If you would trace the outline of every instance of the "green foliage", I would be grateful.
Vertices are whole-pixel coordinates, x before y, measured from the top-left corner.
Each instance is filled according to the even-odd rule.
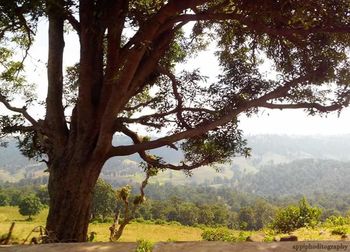
[[[43,205],[47,205],[48,207],[50,200],[50,199],[47,186],[41,186],[36,189],[35,188],[35,193],[36,195],[40,200]]]
[[[201,235],[203,240],[210,241],[217,241],[234,242],[238,241],[238,237],[235,236],[229,229],[225,228],[211,228],[209,229],[205,229],[202,233]]]
[[[333,235],[345,235],[349,233],[349,228],[344,226],[339,226],[341,227],[338,227],[332,230],[331,233]]]
[[[0,192],[0,206],[5,206],[9,205],[10,201],[10,199],[8,195],[3,192]]]
[[[139,240],[138,239],[137,244],[136,252],[152,252],[154,245],[154,243],[146,240]]]
[[[31,219],[32,216],[39,214],[43,207],[40,200],[37,196],[33,195],[30,195],[23,198],[19,205],[19,213],[22,215],[30,217],[27,219]]]
[[[106,218],[112,216],[116,207],[116,199],[115,192],[112,187],[112,186],[102,179],[98,179],[93,192],[92,206],[91,209],[92,219],[95,220],[99,221],[104,222]]]
[[[277,212],[276,217],[272,224],[272,228],[279,232],[284,233],[288,233],[302,227],[315,227],[319,222],[321,214],[321,210],[319,208],[310,206],[305,197],[300,200],[298,206],[289,206],[285,208],[281,209]]]
[[[328,226],[341,226],[350,224],[350,221],[348,217],[338,216],[333,215],[329,217],[328,217],[325,222],[325,225]]]
[[[256,200],[253,205],[244,207],[239,210],[238,214],[239,228],[245,230],[257,230],[261,229],[266,226],[271,222],[274,217],[276,209],[271,205],[265,201],[263,200]]]
[[[268,228],[267,228],[263,230],[265,235],[264,242],[273,242],[275,240],[275,236],[276,234],[275,230]]]

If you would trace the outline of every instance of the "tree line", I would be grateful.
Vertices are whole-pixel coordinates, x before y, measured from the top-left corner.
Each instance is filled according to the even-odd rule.
[[[192,226],[226,227],[231,229],[250,230],[257,230],[274,225],[275,229],[286,232],[286,227],[298,228],[304,224],[300,222],[300,215],[304,215],[303,220],[307,220],[309,226],[335,216],[347,216],[347,211],[341,212],[333,208],[324,208],[313,198],[309,199],[310,203],[300,195],[289,198],[264,198],[227,188],[214,188],[202,186],[181,186],[150,184],[146,190],[146,201],[139,206],[132,217],[134,221],[160,224],[169,222]],[[32,204],[29,208],[39,209],[27,212],[23,211],[23,215],[30,216],[37,214],[43,207],[49,205],[49,196],[46,186],[9,187],[0,187],[0,205],[20,206],[25,202]],[[99,179],[94,189],[90,220],[92,222],[112,222],[116,209],[124,206],[116,197],[116,190],[104,180]],[[131,195],[136,195],[136,188],[134,187]],[[123,219],[123,210],[121,215]]]

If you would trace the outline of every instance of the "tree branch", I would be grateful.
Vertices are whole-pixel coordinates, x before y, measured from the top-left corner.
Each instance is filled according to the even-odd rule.
[[[25,107],[20,108],[12,106],[7,100],[6,97],[0,94],[0,102],[4,104],[7,109],[13,112],[19,113],[23,115],[25,119],[27,119],[36,129],[38,126],[38,122],[31,116],[30,116]]]
[[[179,108],[178,107],[173,109],[172,110],[161,113],[158,113],[146,115],[136,118],[119,117],[117,120],[120,121],[127,123],[134,123],[145,124],[149,123],[150,120],[155,119],[165,118],[167,116],[171,115],[176,114],[181,111],[182,112],[186,111],[193,112],[198,112],[203,113],[214,114],[217,112],[216,111],[208,109],[202,108],[189,108],[185,107]]]
[[[55,143],[60,145],[61,147],[65,145],[66,136],[68,131],[64,114],[64,108],[62,103],[63,87],[63,71],[62,66],[63,62],[64,40],[64,33],[63,31],[64,19],[62,14],[64,2],[61,0],[55,0],[53,1],[47,1],[47,5],[49,21],[49,41],[48,64],[47,68],[48,78],[48,88],[46,102],[46,115],[45,122],[50,130],[50,135],[55,137]]]
[[[286,95],[291,88],[296,86],[301,83],[303,84],[308,83],[309,79],[316,73],[311,72],[306,75],[293,79],[278,87],[274,90],[256,99],[248,101],[246,100],[237,108],[233,109],[229,107],[223,109],[224,113],[221,117],[199,124],[194,128],[176,133],[169,136],[163,137],[152,141],[139,143],[134,145],[111,147],[107,155],[108,157],[129,155],[145,150],[155,149],[163,146],[171,144],[180,140],[198,136],[206,132],[214,129],[229,122],[236,117],[241,113],[252,108],[258,107],[265,104],[269,100],[277,99]]]
[[[183,170],[192,170],[201,166],[210,164],[211,163],[209,159],[204,159],[199,162],[194,164],[188,165],[184,163],[181,165],[175,165],[163,162],[160,160],[151,155],[150,155],[144,151],[137,152],[140,156],[145,162],[153,167],[162,169]],[[134,144],[140,144],[143,142],[141,138],[134,132],[125,127],[124,126],[122,132],[133,140]],[[172,144],[170,147],[174,148],[177,150],[176,146]]]
[[[158,65],[159,72],[167,76],[170,80],[172,84],[173,93],[176,100],[177,100],[177,104],[176,109],[177,110],[176,115],[180,123],[183,128],[188,129],[192,128],[185,120],[183,116],[182,117],[183,105],[183,100],[181,95],[178,90],[178,82],[174,74],[172,73],[167,69],[163,67],[159,66]]]
[[[158,97],[155,97],[145,102],[141,102],[135,105],[135,106],[126,107],[125,106],[124,111],[128,111],[128,112],[137,110],[143,107],[145,107],[158,100]]]
[[[278,104],[270,103],[266,103],[259,106],[271,109],[316,109],[321,112],[325,112],[323,113],[339,110],[341,109],[345,106],[341,104],[325,105],[324,105],[317,103],[306,103],[286,104]]]
[[[308,28],[302,27],[287,27],[275,28],[270,26],[266,24],[260,18],[260,22],[255,20],[253,21],[241,14],[233,13],[216,13],[209,11],[211,12],[205,12],[193,14],[185,14],[175,17],[171,20],[164,27],[172,26],[174,24],[180,22],[200,21],[213,20],[221,21],[228,20],[237,20],[248,27],[248,28],[256,31],[265,33],[271,35],[277,36],[281,36],[286,38],[290,41],[296,44],[301,44],[303,39],[308,35],[314,33],[339,33],[346,34],[350,32],[350,26],[345,24],[342,26],[337,26],[327,27],[317,26]]]
[[[79,37],[80,36],[81,30],[80,22],[76,19],[68,9],[67,9],[63,11],[65,18],[72,26],[73,28],[77,33]]]
[[[11,125],[13,126],[7,126],[2,129],[3,131],[3,132],[7,133],[22,132],[31,132],[35,130],[36,128],[33,126],[16,125]]]

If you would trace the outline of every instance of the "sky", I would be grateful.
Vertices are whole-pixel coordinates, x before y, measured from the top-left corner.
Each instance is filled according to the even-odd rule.
[[[260,111],[259,114],[248,118],[245,115],[239,116],[240,126],[244,133],[249,135],[262,134],[299,135],[327,135],[350,134],[350,108],[346,108],[340,114],[334,112],[322,117],[318,116],[309,116],[302,110],[273,110],[265,109]],[[46,87],[47,83],[46,76],[46,69],[45,65],[47,54],[47,25],[45,21],[41,21],[38,31],[38,35],[34,45],[30,53],[30,57],[28,61],[28,68],[27,77],[30,82],[38,83],[38,94],[41,99],[45,99]],[[217,63],[211,52],[204,52],[189,61],[185,67],[190,66],[194,68],[200,68],[203,73],[209,77],[209,81],[214,80],[218,73],[218,68]],[[78,37],[72,32],[71,34],[66,36],[64,64],[67,66],[72,65],[79,59]],[[38,117],[44,112],[34,108],[31,112]]]

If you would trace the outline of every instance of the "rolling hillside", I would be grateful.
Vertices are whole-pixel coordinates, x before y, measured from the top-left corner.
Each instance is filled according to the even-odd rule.
[[[311,193],[319,189],[334,192],[349,191],[348,183],[350,176],[350,135],[328,136],[291,136],[269,135],[258,135],[254,136],[247,136],[248,146],[252,148],[252,154],[250,158],[237,157],[233,158],[231,163],[218,166],[220,172],[216,172],[212,167],[204,167],[196,170],[191,177],[186,176],[183,172],[167,171],[159,174],[156,178],[152,178],[151,183],[171,183],[175,185],[184,184],[205,184],[216,187],[223,185],[261,195],[291,195],[297,193]],[[14,141],[10,139],[8,148],[0,148],[0,181],[17,182],[21,180],[31,180],[46,181],[37,177],[46,176],[43,164],[24,158],[17,149]],[[115,186],[140,182],[144,175],[139,166],[140,160],[136,154],[128,157],[113,158],[106,163],[101,176]],[[182,154],[169,148],[162,148],[153,152],[155,155],[163,156],[165,160],[174,163],[181,160]],[[128,140],[124,138],[118,138],[118,143],[128,144]]]

